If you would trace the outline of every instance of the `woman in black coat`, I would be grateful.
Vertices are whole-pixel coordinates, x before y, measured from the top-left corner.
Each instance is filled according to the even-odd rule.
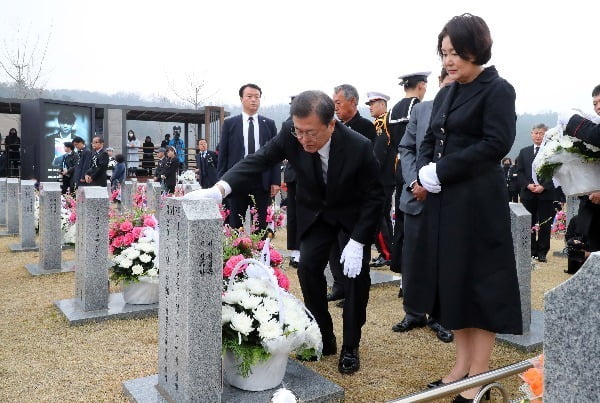
[[[162,176],[164,180],[164,185],[167,192],[171,194],[175,192],[175,188],[177,181],[177,174],[179,167],[179,161],[176,155],[176,151],[174,147],[168,146],[166,154],[166,159]]]
[[[456,82],[441,89],[434,101],[430,125],[420,149],[419,165],[419,180],[428,191],[425,208],[427,224],[426,266],[431,282],[430,293],[421,297],[420,306],[412,307],[417,311],[431,313],[445,327],[455,331],[456,361],[450,373],[427,386],[434,387],[487,371],[496,333],[522,334],[520,300],[510,223],[510,215],[505,177],[499,162],[510,150],[516,134],[515,91],[509,83],[500,77],[494,67],[482,67],[490,60],[492,40],[486,22],[479,17],[465,14],[451,19],[438,36],[438,52],[449,75]],[[480,388],[472,388],[455,397],[456,402],[471,401]]]
[[[146,136],[145,140],[142,146],[143,148],[142,164],[142,168],[147,169],[147,175],[152,177],[152,170],[155,166],[154,157],[154,144],[153,144],[150,136]]]

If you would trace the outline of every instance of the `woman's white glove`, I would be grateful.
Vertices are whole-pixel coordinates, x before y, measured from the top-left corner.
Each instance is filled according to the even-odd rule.
[[[418,174],[421,184],[428,192],[433,193],[439,193],[441,190],[441,185],[437,175],[436,168],[436,163],[430,162],[428,165],[424,166],[420,169]]]
[[[343,274],[350,278],[355,278],[360,274],[362,266],[363,252],[364,245],[353,240],[354,239],[349,239],[348,243],[344,248],[341,254],[340,263],[344,263]]]
[[[208,199],[212,199],[216,200],[220,203],[223,197],[220,189],[215,186],[205,189],[199,189],[186,194],[181,198],[184,199],[191,200]]]

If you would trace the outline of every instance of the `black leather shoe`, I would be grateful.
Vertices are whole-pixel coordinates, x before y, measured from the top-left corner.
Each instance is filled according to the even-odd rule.
[[[340,300],[344,298],[344,294],[343,290],[341,290],[333,288],[331,292],[327,294],[327,301],[335,301]]]
[[[381,255],[378,257],[369,264],[370,267],[380,267],[384,265],[384,263],[382,263],[386,260]]]
[[[427,383],[427,388],[435,388],[441,386],[447,385],[447,383],[444,383],[441,378],[439,380],[431,382],[428,385]],[[461,378],[464,379],[468,377],[468,374]]]
[[[335,355],[337,352],[337,345],[335,335],[333,338],[323,339],[323,346],[322,355],[325,356]],[[299,356],[301,355],[296,355],[296,359],[303,361],[318,361],[319,357],[315,356],[305,357]]]
[[[289,261],[289,266],[294,268],[298,268],[299,264],[299,263],[296,259],[292,258],[290,258]]]
[[[350,374],[354,373],[359,370],[360,366],[359,351],[358,347],[352,347],[342,346],[342,350],[340,356],[338,364],[338,369],[340,373],[345,374]]]
[[[475,400],[473,399],[466,398],[459,394],[460,395],[456,395],[452,401],[452,403],[465,403],[472,402]],[[481,400],[487,400],[489,401],[491,397],[490,390],[486,391]]]
[[[546,255],[544,255],[540,254],[538,257],[538,261],[541,262],[547,262],[547,260]]]
[[[343,308],[344,306],[344,301],[346,300],[342,299],[337,302],[336,302],[335,306],[339,308]]]
[[[418,327],[422,327],[426,325],[427,321],[425,317],[419,318],[409,316],[405,316],[403,320],[392,327],[393,332],[406,332]]]
[[[399,289],[398,296],[398,298],[403,298],[403,290],[401,286]]]
[[[452,342],[454,337],[453,332],[444,328],[442,325],[435,321],[431,320],[427,321],[427,326],[435,332],[439,340],[446,343]]]

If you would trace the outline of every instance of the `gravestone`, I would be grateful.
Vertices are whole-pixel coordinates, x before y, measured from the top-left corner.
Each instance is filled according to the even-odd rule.
[[[161,212],[163,219],[160,228],[160,268],[160,277],[158,374],[125,382],[123,386],[125,395],[133,402],[268,402],[276,389],[259,392],[247,392],[222,384],[221,337],[222,244],[222,218],[216,203],[212,200],[185,200],[178,198],[167,198]],[[305,401],[322,402],[343,400],[344,393],[343,389],[295,361],[290,360],[283,383]]]
[[[498,334],[497,338],[518,348],[525,351],[531,351],[541,347],[543,340],[543,313],[540,311],[532,311],[531,306],[531,234],[531,215],[521,203],[509,203],[510,211],[512,235],[520,294],[522,318],[523,335],[518,335]]]
[[[0,178],[0,226],[6,226],[7,200],[7,178]]]
[[[594,252],[586,261],[579,271],[563,283],[546,293],[544,297],[545,326],[544,349],[544,402],[550,403],[561,402],[590,402],[597,401],[600,394],[600,378],[598,374],[598,353],[600,349],[600,334],[598,330],[599,308],[598,291],[600,287],[600,252]]]
[[[572,217],[578,214],[580,199],[576,196],[567,196],[566,199],[566,225],[568,226],[569,223]]]
[[[19,234],[19,216],[18,209],[19,187],[19,180],[16,178],[7,178],[6,183],[7,183],[6,190],[6,229],[0,232],[0,236],[11,236]]]
[[[150,193],[147,193],[147,204],[149,209],[154,211],[154,213],[158,221],[159,218],[162,193],[162,188],[160,183],[156,182],[152,182],[148,189]]]
[[[18,244],[12,244],[9,246],[12,252],[27,251],[33,251],[38,250],[36,243],[35,216],[35,201],[36,197],[35,190],[35,180],[22,180],[20,186],[20,195],[18,203],[19,207],[18,211],[20,243]]]
[[[133,203],[132,204],[133,191],[133,181],[125,180],[121,185],[121,206],[123,210],[131,210]]]
[[[105,187],[91,186],[77,189],[77,238],[75,250],[75,299],[55,301],[55,304],[65,316],[71,325],[77,325],[92,321],[97,321],[116,318],[125,318],[144,317],[157,314],[157,304],[143,305],[133,305],[125,304],[122,293],[109,294],[108,268],[112,264],[108,259],[108,224],[109,202]]]
[[[192,184],[183,184],[183,190],[184,194],[187,194],[193,191],[197,190],[201,188],[200,184],[196,183]]]

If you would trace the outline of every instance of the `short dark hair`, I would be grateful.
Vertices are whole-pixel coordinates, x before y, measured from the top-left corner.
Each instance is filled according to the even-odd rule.
[[[248,83],[240,87],[239,92],[239,97],[241,98],[243,97],[243,93],[246,88],[252,88],[258,90],[260,94],[260,96],[262,96],[262,92],[261,88],[257,85],[252,83]]]
[[[74,149],[74,146],[72,142],[65,142],[63,143],[64,147],[68,148],[72,150]]]
[[[17,130],[15,128],[11,128],[9,131],[9,135],[17,135]]]
[[[600,85],[598,85],[593,89],[592,93],[592,97],[596,97],[596,96],[600,95]]]
[[[94,136],[92,139],[92,140],[97,139],[100,144],[104,144],[104,141],[102,137],[98,136]]]
[[[335,108],[333,101],[328,95],[321,91],[317,90],[312,90],[308,91],[305,91],[296,96],[291,105],[290,110],[290,115],[302,118],[308,117],[311,113],[315,112],[323,124],[328,125],[333,119]]]
[[[72,143],[78,143],[85,144],[85,140],[79,136],[77,136],[72,139]]]
[[[119,153],[120,154],[116,154],[114,158],[117,163],[120,163],[125,161],[124,155]]]
[[[480,66],[488,62],[491,57],[492,40],[488,25],[481,17],[466,13],[459,16],[455,16],[450,20],[446,24],[438,36],[438,42],[437,47],[438,55],[442,58],[442,53],[441,48],[443,39],[448,35],[456,52],[464,60],[471,61],[475,64]]]
[[[63,110],[62,112],[61,110],[58,116],[58,123],[65,123],[73,125],[74,124],[76,119],[75,116],[72,112]]]

